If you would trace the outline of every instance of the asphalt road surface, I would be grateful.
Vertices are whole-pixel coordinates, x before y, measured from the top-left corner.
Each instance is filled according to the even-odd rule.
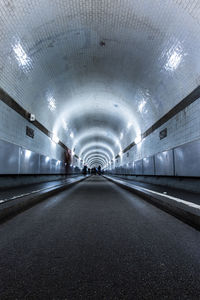
[[[125,190],[97,175],[89,178],[70,189],[51,197],[0,225],[0,299],[123,299],[200,299],[200,235],[198,231]]]

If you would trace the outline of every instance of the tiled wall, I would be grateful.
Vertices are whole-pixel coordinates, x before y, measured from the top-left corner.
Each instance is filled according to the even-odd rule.
[[[200,99],[197,100],[175,116],[139,143],[128,151],[115,161],[111,168],[113,173],[124,174],[149,175],[176,176],[200,176]],[[160,141],[159,132],[167,127],[167,137],[161,140]]]
[[[13,110],[1,101],[0,102],[0,139],[7,141],[25,148],[44,155],[54,159],[60,160],[64,160],[64,150],[57,144],[56,144],[48,137],[34,126],[34,125],[27,121]],[[35,130],[34,131],[34,139],[31,138],[26,135],[26,125]]]
[[[134,175],[163,176],[196,177],[200,177],[200,139],[194,141],[177,147],[172,149],[160,152],[148,157],[139,160],[133,161],[114,168],[111,170],[106,170],[106,173],[110,174],[125,175]]]
[[[45,175],[54,174],[75,174],[80,173],[80,169],[73,166],[67,166],[65,162],[60,160],[53,159],[49,157],[33,151],[28,150],[20,146],[5,141],[0,139],[0,175],[7,175],[5,174],[14,175],[31,174],[36,175],[40,175],[47,174]]]
[[[0,174],[62,174],[67,172],[71,173],[78,172],[80,170],[73,167],[80,165],[76,158],[73,158],[71,166],[65,167],[65,150],[59,145],[55,143],[47,136],[17,113],[1,101],[0,102],[0,162],[1,160],[0,169]],[[26,135],[26,125],[35,130],[34,131],[34,139]]]
[[[174,117],[160,127],[147,137],[140,143],[132,148],[128,152],[128,158],[125,152],[122,157],[118,158],[118,162],[116,161],[114,165],[118,167],[128,163],[134,161],[147,157],[151,156],[156,153],[164,151],[192,141],[196,140],[200,138],[200,98]],[[161,140],[160,140],[159,136],[159,132],[167,127],[167,137]]]

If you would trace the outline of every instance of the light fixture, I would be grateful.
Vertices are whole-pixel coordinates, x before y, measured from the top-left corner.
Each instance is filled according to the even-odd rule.
[[[72,138],[74,138],[74,135],[72,131],[70,134],[71,139]]]
[[[51,98],[48,98],[47,102],[48,100],[48,106],[49,110],[54,111],[56,108],[56,101],[53,97],[49,97]]]
[[[134,141],[136,145],[137,144],[140,143],[142,139],[141,136],[142,135],[138,135],[138,137],[137,135]]]
[[[183,49],[181,44],[179,43],[175,46],[177,47],[172,46],[174,47],[170,48],[167,54],[167,62],[164,67],[166,71],[175,71],[178,67],[180,64],[182,60],[184,55],[188,55],[185,53],[183,53]]]
[[[142,113],[143,109],[146,104],[146,101],[143,99],[140,103],[138,107],[139,112]]]
[[[120,158],[123,154],[123,152],[121,150],[119,153]]]
[[[53,134],[51,138],[54,143],[58,144],[59,142],[59,138],[55,135]]]
[[[17,44],[13,46],[13,50],[15,54],[15,56],[20,66],[24,67],[25,66],[28,64],[30,64],[31,60],[30,59],[27,55],[20,43]]]
[[[35,119],[35,115],[30,113],[29,117],[29,121],[32,122],[34,122],[36,118]]]

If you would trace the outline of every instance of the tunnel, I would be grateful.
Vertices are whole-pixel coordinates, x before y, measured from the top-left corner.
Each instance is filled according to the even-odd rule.
[[[200,0],[0,0],[0,254],[0,299],[190,299],[200,299],[200,79]]]

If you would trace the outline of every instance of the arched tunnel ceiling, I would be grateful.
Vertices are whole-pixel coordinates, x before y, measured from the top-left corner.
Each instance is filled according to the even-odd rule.
[[[85,150],[98,152],[103,149],[111,159],[143,132],[148,128],[193,90],[200,83],[200,61],[199,57],[200,41],[200,2],[196,0],[122,0],[80,0],[69,1],[65,0],[12,0],[0,0],[1,17],[0,22],[0,86],[27,110],[35,114],[38,120],[57,135],[59,139],[81,157]]]

